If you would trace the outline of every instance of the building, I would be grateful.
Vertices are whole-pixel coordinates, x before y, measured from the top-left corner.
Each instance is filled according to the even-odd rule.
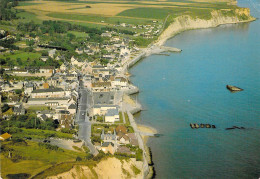
[[[65,95],[65,91],[61,88],[48,88],[46,89],[37,89],[32,91],[31,93],[31,97],[34,98],[57,98],[64,97]]]
[[[67,104],[69,100],[70,99],[66,97],[62,97],[60,98],[30,98],[28,99],[28,103],[26,104],[31,105],[44,105],[56,108],[58,106],[63,105],[67,105]]]
[[[118,109],[108,109],[106,114],[105,115],[105,122],[108,122],[113,123],[120,120],[119,117],[119,113]]]
[[[106,114],[108,109],[116,109],[119,107],[116,105],[102,104],[100,105],[94,105],[92,109],[93,109],[93,115],[104,115]]]
[[[103,144],[102,142],[101,149],[104,153],[108,153],[108,152],[112,154],[113,155],[114,154],[116,150],[115,149],[114,143],[110,142],[104,142]]]
[[[25,110],[22,103],[17,103],[14,105],[13,112],[15,115],[24,115],[25,114]]]
[[[117,136],[115,130],[113,134],[111,133],[107,133],[106,135],[103,128],[101,135],[101,140],[103,140],[105,142],[114,142],[114,144],[117,140]]]

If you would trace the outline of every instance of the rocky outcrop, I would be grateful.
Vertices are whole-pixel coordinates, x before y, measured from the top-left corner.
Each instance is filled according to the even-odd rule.
[[[234,10],[229,9],[221,10],[215,10],[211,12],[211,16],[212,16],[209,20],[196,18],[192,18],[191,16],[187,15],[176,17],[174,20],[168,27],[160,36],[155,44],[159,46],[164,44],[166,40],[183,31],[187,30],[203,28],[207,28],[214,27],[218,26],[222,24],[229,24],[234,23],[247,22],[255,20],[256,19],[251,16],[250,15],[250,10],[247,8],[239,8]]]

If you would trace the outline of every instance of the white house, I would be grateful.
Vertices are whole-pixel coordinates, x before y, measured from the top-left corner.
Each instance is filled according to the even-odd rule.
[[[119,121],[119,114],[118,109],[108,109],[106,114],[105,117],[105,122],[113,123],[117,121]]]

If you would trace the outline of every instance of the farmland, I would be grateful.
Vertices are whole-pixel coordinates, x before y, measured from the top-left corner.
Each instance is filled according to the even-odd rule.
[[[21,12],[19,16],[25,19],[38,21],[47,20],[56,20],[67,21],[75,23],[79,23],[88,26],[99,25],[109,26],[120,23],[137,24],[147,24],[154,20],[161,22],[169,15],[174,18],[180,15],[186,14],[195,17],[207,19],[210,18],[210,12],[215,9],[231,9],[237,6],[228,4],[226,0],[210,1],[205,0],[183,1],[177,1],[173,2],[165,1],[157,2],[159,1],[140,1],[136,2],[130,1],[106,1],[101,1],[35,1],[21,2],[17,8],[27,12]]]

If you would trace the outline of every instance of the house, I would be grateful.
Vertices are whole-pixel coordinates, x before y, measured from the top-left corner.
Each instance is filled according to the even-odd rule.
[[[129,144],[130,143],[130,139],[127,134],[122,133],[124,132],[121,132],[117,133],[119,143],[124,144]]]
[[[45,62],[46,61],[47,61],[49,57],[47,56],[41,56],[40,59]]]
[[[111,82],[95,82],[93,83],[92,84],[92,89],[95,91],[109,91],[111,87]]]
[[[111,81],[112,87],[119,87],[124,88],[128,87],[128,80],[127,82],[126,78],[122,77],[115,77],[114,81]]]
[[[92,109],[93,111],[93,115],[104,115],[106,114],[108,109],[116,109],[119,107],[116,105],[102,104],[100,105],[94,105]]]
[[[107,32],[106,33],[102,33],[101,36],[103,37],[107,37],[111,38],[112,36],[112,34]]]
[[[54,58],[55,52],[56,54],[56,49],[53,49],[48,51],[48,55],[52,58]]]
[[[108,109],[106,114],[105,115],[105,122],[108,122],[113,123],[117,121],[119,121],[119,113],[118,109]]]
[[[114,144],[117,140],[117,136],[115,130],[113,134],[111,133],[107,133],[106,135],[103,128],[101,135],[101,140],[103,140],[105,142],[114,142]]]
[[[24,85],[24,93],[27,95],[31,95],[31,93],[34,89],[34,84],[30,82]]]
[[[65,71],[67,67],[66,66],[64,63],[60,66],[60,70],[63,71]]]
[[[46,89],[37,89],[32,91],[31,93],[31,97],[34,98],[60,98],[65,96],[65,93],[63,89],[61,88],[48,88]]]
[[[44,105],[52,107],[56,107],[62,105],[66,105],[68,103],[69,99],[70,98],[64,97],[60,97],[62,98],[29,98],[27,104],[30,105]]]
[[[138,142],[137,138],[135,133],[129,133],[127,134],[130,139],[130,144],[134,146],[138,146],[139,145]]]
[[[103,144],[102,142],[101,149],[104,153],[108,153],[108,152],[112,154],[112,156],[115,152],[115,148],[114,143],[110,142],[104,142]]]
[[[70,113],[71,114],[75,114],[76,112],[77,107],[76,103],[71,103],[68,107],[68,109],[67,109]]]
[[[119,146],[117,149],[117,153],[122,153],[130,155],[135,153],[131,152],[129,148],[125,146]]]
[[[10,139],[11,139],[12,135],[8,134],[10,133],[5,133],[1,135],[0,136],[0,141],[4,141]]]
[[[13,112],[15,115],[24,115],[25,114],[25,110],[22,103],[17,103],[14,105]]]
[[[54,74],[52,73],[54,73],[54,69],[56,69],[52,66],[47,66],[43,67],[40,67],[39,71],[40,69],[40,73]]]

